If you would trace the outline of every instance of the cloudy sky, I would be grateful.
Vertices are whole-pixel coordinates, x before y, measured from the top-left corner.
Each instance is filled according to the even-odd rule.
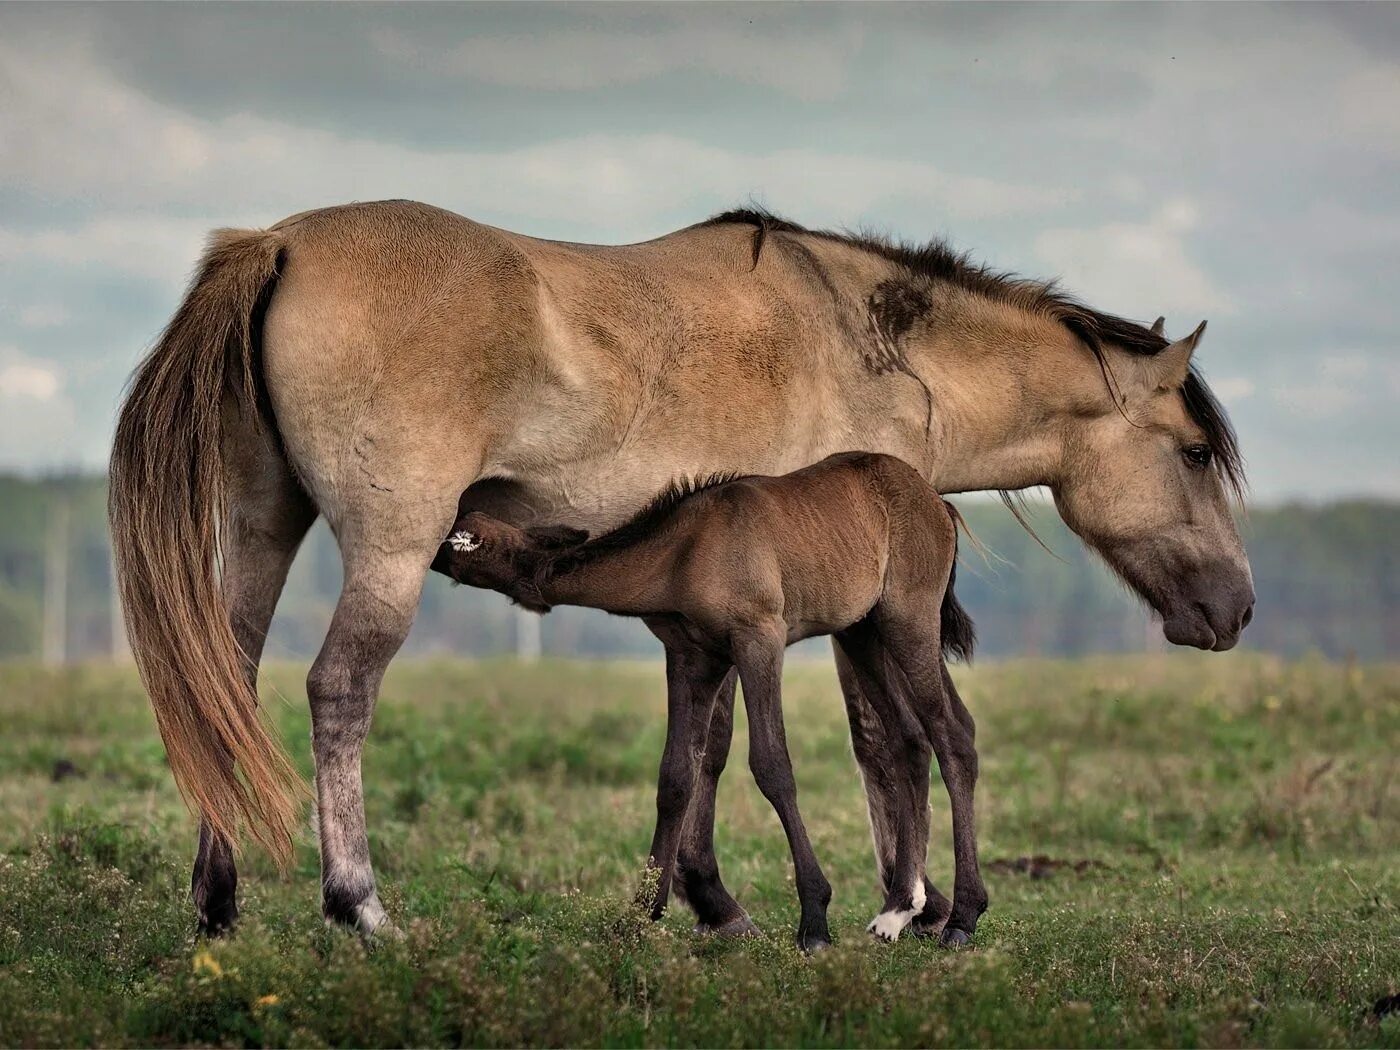
[[[1148,320],[1163,312],[1174,334],[1211,320],[1199,360],[1236,418],[1260,501],[1400,492],[1400,5],[758,6],[109,6],[0,4],[0,469],[43,470],[103,463],[121,383],[175,306],[208,227],[268,224],[293,211],[356,199],[413,197],[533,235],[614,243],[649,238],[750,199],[811,225],[875,227],[915,239],[939,233],[1004,268],[1055,277],[1098,307]]]

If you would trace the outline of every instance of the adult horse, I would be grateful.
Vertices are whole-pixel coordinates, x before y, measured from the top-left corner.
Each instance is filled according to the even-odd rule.
[[[345,580],[329,633],[309,675],[325,916],[371,932],[386,921],[369,860],[360,759],[382,674],[409,630],[429,565],[462,505],[514,520],[605,529],[628,517],[676,477],[726,471],[778,475],[848,448],[888,452],[916,466],[941,493],[1048,485],[1063,517],[1162,616],[1169,641],[1227,650],[1248,622],[1255,595],[1227,495],[1242,479],[1231,426],[1190,362],[1203,328],[1172,344],[1154,330],[1084,307],[1043,284],[989,272],[937,243],[919,247],[805,229],[758,211],[732,212],[640,245],[595,246],[531,239],[414,202],[379,202],[308,211],[265,230],[216,233],[182,305],[134,378],[118,423],[111,466],[111,523],[130,638],[179,787],[202,818],[192,888],[203,928],[221,930],[236,917],[233,842],[245,830],[283,861],[292,849],[297,778],[257,713],[256,673],[266,631],[295,550],[318,513],[327,519],[342,552]],[[720,881],[712,843],[715,784],[727,758],[732,722],[732,686],[715,716],[679,863],[678,884],[706,927],[734,931],[749,922]],[[877,718],[837,653],[881,871],[893,858],[893,788],[885,782]]]

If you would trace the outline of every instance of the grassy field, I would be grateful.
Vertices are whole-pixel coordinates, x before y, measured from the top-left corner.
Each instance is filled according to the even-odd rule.
[[[942,1045],[1400,1045],[1400,1015],[1376,1016],[1375,1003],[1400,988],[1400,670],[1179,654],[1136,660],[1009,664],[956,672],[979,727],[982,855],[992,902],[972,950],[948,951],[923,941],[873,944],[862,930],[879,905],[860,790],[831,667],[820,663],[789,667],[787,717],[805,818],[832,884],[834,949],[808,960],[790,945],[797,909],[784,838],[739,758],[721,789],[719,848],[726,879],[766,934],[727,943],[696,937],[682,909],[653,926],[629,907],[653,821],[652,783],[664,733],[660,665],[419,663],[395,667],[386,681],[364,766],[372,843],[384,900],[408,937],[369,949],[319,920],[316,858],[309,826],[290,878],[251,853],[243,859],[243,925],[226,943],[198,942],[186,893],[193,824],[176,798],[140,687],[129,669],[0,667],[0,1043],[7,1045]],[[263,694],[304,769],[310,772],[302,668],[272,666]],[[931,873],[949,889],[948,822],[939,789]],[[1040,854],[1068,864],[1039,864],[1034,878],[1015,862]]]

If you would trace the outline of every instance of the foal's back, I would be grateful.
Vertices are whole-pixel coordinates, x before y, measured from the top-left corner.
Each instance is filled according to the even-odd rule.
[[[806,468],[782,476],[738,478],[707,489],[690,498],[675,523],[677,545],[686,551],[675,564],[674,592],[699,612],[723,611],[723,615],[739,620],[782,617],[792,639],[839,630],[859,620],[878,602],[897,574],[899,587],[926,586],[941,588],[947,581],[955,549],[955,529],[945,504],[917,471],[899,459],[878,453],[850,452],[834,455]]]

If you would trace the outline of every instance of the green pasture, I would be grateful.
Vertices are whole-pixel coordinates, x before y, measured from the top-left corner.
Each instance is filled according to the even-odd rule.
[[[762,937],[723,942],[694,935],[683,908],[651,925],[629,905],[651,833],[653,780],[665,730],[660,663],[402,662],[388,674],[364,764],[371,838],[383,898],[406,938],[369,947],[321,921],[310,814],[294,868],[283,877],[251,850],[241,861],[243,922],[231,940],[197,940],[187,893],[194,826],[175,793],[140,685],[130,667],[83,666],[59,671],[0,664],[0,1045],[623,1045],[1400,1046],[1400,1015],[1375,1009],[1400,983],[1400,668],[1174,654],[1158,657],[994,664],[955,672],[979,728],[981,849],[992,904],[972,949],[951,952],[923,940],[873,944],[862,930],[879,905],[862,796],[830,663],[791,662],[784,700],[803,813],[833,889],[833,950],[805,959],[790,945],[797,909],[786,845],[775,817],[747,775],[742,727],[720,795],[719,855],[725,879],[765,932]],[[265,674],[264,699],[304,771],[310,772],[303,666],[273,665]],[[938,787],[931,873],[949,890],[948,819]]]

